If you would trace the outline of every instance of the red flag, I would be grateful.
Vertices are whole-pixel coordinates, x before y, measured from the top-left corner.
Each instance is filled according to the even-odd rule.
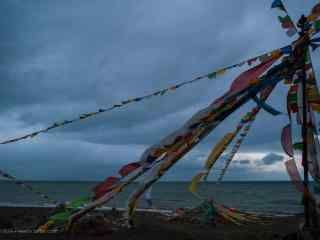
[[[284,151],[288,156],[293,157],[294,152],[293,151],[292,140],[291,129],[291,125],[289,124],[283,128],[281,136],[281,143]]]
[[[250,85],[250,81],[256,79],[263,73],[275,62],[277,58],[270,58],[270,59],[242,73],[235,79],[231,85],[229,92],[237,92],[242,90]]]
[[[291,180],[299,192],[304,192],[304,186],[303,186],[301,178],[296,164],[294,160],[295,159],[291,159],[287,161],[286,160],[285,164],[287,171],[291,179]]]
[[[278,16],[280,22],[281,22],[282,27],[285,29],[290,29],[295,28],[294,24],[289,16],[288,15],[284,17],[279,16],[279,18]]]
[[[93,188],[93,192],[95,193],[95,197],[93,198],[97,199],[101,197],[106,193],[110,191],[112,186],[120,180],[118,177],[111,176],[111,177],[106,178],[105,180],[97,185]]]
[[[319,16],[317,15],[320,15],[320,3],[316,4],[313,8],[312,7],[311,14]]]
[[[137,162],[132,162],[134,163],[130,163],[124,166],[119,170],[119,174],[123,177],[127,176],[128,175],[135,170],[141,166],[141,164]]]

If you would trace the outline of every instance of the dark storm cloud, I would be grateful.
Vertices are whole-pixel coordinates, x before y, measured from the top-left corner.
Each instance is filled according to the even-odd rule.
[[[283,161],[284,157],[280,155],[272,153],[271,153],[267,155],[262,159],[262,162],[266,165],[271,165],[276,163],[279,162]]]
[[[242,164],[250,164],[250,161],[248,160],[240,160],[239,163]]]
[[[56,121],[75,117],[81,112],[90,111],[117,103],[129,97],[142,95],[213,70],[285,45],[290,41],[277,22],[277,11],[270,11],[270,1],[241,1],[227,0],[219,2],[207,0],[198,1],[184,0],[166,1],[144,0],[135,1],[99,0],[90,1],[78,0],[37,1],[1,0],[0,7],[6,14],[0,14],[1,37],[0,42],[0,91],[2,105],[0,119],[0,138],[4,139],[44,127]],[[37,139],[10,146],[1,147],[1,151],[7,156],[0,166],[5,168],[24,178],[47,179],[69,179],[68,174],[74,170],[72,178],[87,179],[101,179],[122,163],[137,159],[145,147],[157,141],[179,127],[198,110],[206,106],[227,89],[231,81],[241,70],[235,70],[218,79],[188,86],[165,97],[156,98],[110,113],[54,131]],[[255,151],[268,152],[279,151],[279,137],[281,128],[287,121],[285,115],[275,118],[262,111],[242,148],[246,152]],[[200,145],[195,150],[198,155],[206,155],[214,143],[235,125],[241,114],[253,107],[251,103],[235,113]],[[301,12],[307,12],[316,1],[310,0],[301,2],[289,2],[288,8],[296,20]],[[278,109],[284,112],[285,88],[281,85],[268,102]],[[176,169],[182,169],[190,163],[200,168],[200,163],[191,161],[199,156],[188,155]],[[22,166],[32,166],[27,172]],[[316,68],[318,56],[314,53]],[[108,169],[104,172],[99,164]],[[51,167],[57,171],[48,171]]]

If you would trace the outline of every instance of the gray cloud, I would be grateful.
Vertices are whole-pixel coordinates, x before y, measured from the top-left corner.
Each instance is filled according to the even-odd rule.
[[[271,153],[267,155],[262,159],[262,162],[266,165],[271,165],[276,163],[279,162],[283,161],[284,157],[280,155],[272,153]]]
[[[288,44],[289,40],[277,21],[277,11],[270,11],[270,1],[241,1],[226,0],[222,2],[213,1],[169,0],[162,1],[146,0],[120,2],[116,0],[76,1],[46,1],[1,0],[0,7],[7,13],[0,15],[0,24],[2,35],[0,42],[0,90],[2,106],[0,113],[0,138],[4,139],[44,127],[56,121],[75,117],[80,113],[108,106],[130,97],[142,95],[213,70]],[[22,178],[35,179],[69,179],[73,170],[72,179],[102,179],[123,163],[137,159],[145,147],[156,142],[180,126],[199,109],[204,107],[226,90],[232,80],[243,69],[231,71],[221,78],[192,85],[161,98],[156,98],[76,124],[57,130],[33,140],[10,146],[1,146],[0,153],[5,157],[0,166]],[[241,150],[267,152],[280,151],[279,137],[281,128],[287,121],[285,115],[275,118],[262,111]],[[195,151],[206,156],[216,141],[234,126],[242,114],[254,105],[250,103],[236,112],[210,135]],[[301,2],[289,2],[288,9],[296,20],[302,12],[306,13],[317,1],[310,0]],[[190,161],[198,169],[201,161],[193,162],[195,157],[191,155],[182,160],[172,171],[171,179],[184,175]],[[285,87],[279,85],[268,103],[285,112]],[[316,68],[319,63],[317,54],[313,54]],[[253,175],[248,169],[247,178]]]
[[[239,163],[242,164],[250,164],[250,161],[248,160],[240,160]]]

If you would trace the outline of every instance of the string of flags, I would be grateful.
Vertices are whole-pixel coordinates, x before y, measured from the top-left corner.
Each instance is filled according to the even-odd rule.
[[[182,82],[177,84],[149,94],[139,97],[129,98],[117,104],[115,104],[107,108],[101,108],[95,111],[80,114],[79,117],[69,120],[65,120],[54,123],[48,127],[33,132],[19,137],[13,138],[0,142],[0,144],[8,144],[16,142],[27,139],[31,139],[37,136],[42,133],[47,133],[53,129],[62,127],[76,122],[85,120],[103,113],[112,111],[133,103],[139,102],[158,96],[162,96],[166,94],[174,91],[186,85],[192,84],[201,80],[208,79],[214,79],[224,74],[228,71],[234,68],[241,67],[247,63],[249,67],[258,62],[262,63],[263,62],[270,60],[270,59],[282,54],[291,54],[291,50],[292,50],[290,46],[285,46],[285,47],[271,51],[267,53],[258,56],[241,62],[240,63],[231,65],[212,72],[208,74],[197,77],[191,80]]]
[[[248,134],[254,121],[256,118],[256,114],[254,114],[251,118],[250,122],[246,125],[243,131],[240,135],[240,136],[236,141],[227,158],[225,161],[225,164],[217,180],[217,182],[221,182],[224,176],[234,157],[239,150],[244,140]]]
[[[5,172],[0,169],[0,176],[9,180],[18,186],[28,190],[35,194],[39,196],[47,202],[48,202],[55,205],[59,204],[59,202],[53,199],[46,194],[30,185],[20,180],[19,180],[15,177]]]
[[[283,16],[278,16],[278,19],[281,24],[282,28],[283,28],[286,30],[286,34],[290,37],[292,37],[298,32],[296,27],[294,23],[289,15],[287,10],[285,6],[281,0],[274,0],[271,6],[271,8],[276,8],[285,13],[285,15]]]

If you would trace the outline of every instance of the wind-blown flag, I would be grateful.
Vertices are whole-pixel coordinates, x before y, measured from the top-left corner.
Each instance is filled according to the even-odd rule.
[[[288,29],[295,28],[295,26],[290,17],[288,15],[284,17],[279,16],[278,18],[281,24],[284,29]]]
[[[287,104],[288,112],[290,115],[290,112],[294,113],[298,112],[298,90],[299,86],[296,84],[291,86],[288,92],[287,99]]]
[[[277,58],[270,58],[270,59],[246,71],[241,74],[232,82],[229,92],[233,92],[232,93],[240,91],[249,86],[252,80],[256,79],[269,68],[274,63]]]
[[[285,12],[287,12],[285,7],[282,1],[280,0],[274,0],[271,6],[271,8],[277,8]]]
[[[95,197],[93,198],[97,199],[99,198],[111,190],[111,187],[115,185],[118,181],[119,183],[119,178],[117,177],[112,176],[105,179],[105,180],[97,185],[93,188],[93,192],[95,193]]]
[[[281,112],[275,109],[269,105],[264,101],[260,99],[257,97],[253,97],[254,102],[260,107],[258,108],[261,108],[267,112],[274,116],[280,115],[281,113]]]
[[[128,175],[140,167],[141,167],[141,164],[137,162],[134,162],[130,163],[124,166],[119,170],[119,174],[123,177],[127,176]]]
[[[293,22],[289,15],[284,16],[286,17],[278,16],[278,18],[281,24],[282,28],[287,29],[286,34],[290,37],[294,36],[297,32],[297,30],[294,23]]]
[[[197,190],[198,183],[200,182],[203,177],[207,175],[207,173],[205,172],[201,172],[199,173],[192,178],[191,183],[189,187],[189,191],[194,194],[196,194]]]
[[[312,9],[310,15],[309,14],[308,19],[309,21],[313,21],[317,20],[320,15],[320,3],[317,3]]]
[[[206,169],[210,169],[220,156],[223,152],[227,146],[228,146],[235,136],[236,135],[232,132],[233,133],[227,133],[214,147],[211,152],[206,161],[205,166]]]
[[[304,192],[304,186],[303,186],[301,178],[297,167],[294,159],[293,158],[285,162],[285,165],[288,173],[290,177],[292,182],[295,186],[298,191],[302,193]]]
[[[283,128],[281,136],[281,142],[283,149],[288,156],[293,157],[294,151],[293,153],[292,139],[291,128],[291,124],[289,124]]]

